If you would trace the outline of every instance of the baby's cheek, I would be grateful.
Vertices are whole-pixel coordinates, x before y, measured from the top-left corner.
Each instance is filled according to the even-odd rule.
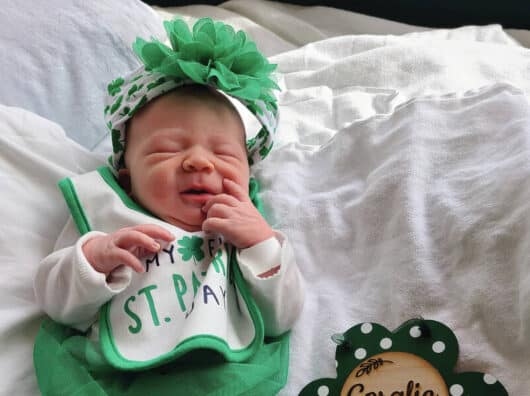
[[[241,166],[228,167],[221,169],[220,173],[223,178],[227,178],[235,182],[245,190],[248,194],[248,190],[249,174],[248,168],[243,165],[239,165]]]
[[[171,191],[176,191],[176,187],[174,187],[175,181],[175,175],[173,175],[168,172],[164,172],[162,168],[159,170],[155,170],[151,173],[147,183],[147,187],[150,191],[153,197],[160,199],[165,199],[169,198]]]

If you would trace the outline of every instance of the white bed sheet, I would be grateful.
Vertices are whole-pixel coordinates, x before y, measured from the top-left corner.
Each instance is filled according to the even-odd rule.
[[[527,186],[529,168],[528,113],[530,51],[520,45],[498,25],[431,31],[338,10],[291,6],[267,2],[229,1],[220,7],[196,6],[178,8],[179,13],[191,19],[206,15],[225,20],[250,32],[279,66],[281,119],[278,142],[269,159],[254,170],[263,185],[263,197],[274,225],[292,238],[307,285],[307,303],[301,319],[293,330],[290,376],[282,395],[294,395],[311,380],[334,374],[334,347],[329,336],[362,321],[375,321],[391,328],[418,314],[447,323],[460,339],[461,355],[458,369],[487,371],[501,379],[512,395],[525,395],[530,386],[525,374],[529,372],[530,334],[530,281],[527,255],[530,238],[530,192]],[[3,226],[0,236],[4,273],[0,285],[0,344],[4,348],[0,364],[0,394],[37,395],[31,360],[32,341],[41,318],[31,291],[31,274],[40,257],[48,253],[68,213],[54,184],[61,177],[91,169],[102,163],[110,145],[107,139],[92,153],[70,140],[60,127],[25,111],[1,106],[0,111],[0,171]],[[408,277],[393,272],[399,270],[408,272]],[[417,290],[429,290],[427,297]]]

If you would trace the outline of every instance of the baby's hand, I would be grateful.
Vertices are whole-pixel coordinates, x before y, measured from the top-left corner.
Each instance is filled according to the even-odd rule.
[[[222,234],[226,240],[241,249],[250,247],[271,237],[274,236],[274,232],[253,204],[247,194],[238,184],[233,181],[228,179],[224,179],[223,184],[228,194],[219,194],[211,198],[204,206],[202,210],[207,213],[207,217],[202,226],[203,232],[217,233]]]
[[[139,258],[147,252],[157,252],[162,247],[154,240],[157,239],[169,242],[173,240],[174,236],[167,230],[159,226],[152,224],[145,224],[132,227],[126,227],[105,236],[97,236],[88,240],[82,247],[83,253],[88,261],[96,271],[103,273],[107,275],[116,268],[122,265],[128,266],[137,272],[144,272],[144,268]]]

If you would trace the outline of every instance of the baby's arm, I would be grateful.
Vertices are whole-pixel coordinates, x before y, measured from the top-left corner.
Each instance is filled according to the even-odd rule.
[[[49,316],[56,321],[84,331],[96,320],[98,311],[102,305],[127,287],[131,278],[131,267],[126,262],[120,263],[122,253],[116,253],[114,248],[109,248],[109,239],[113,240],[113,234],[105,234],[97,231],[86,233],[80,239],[71,218],[58,239],[56,246],[57,250],[48,256],[40,263],[34,278],[34,289],[37,301]],[[91,243],[90,252],[91,261],[89,261],[84,251],[89,242]],[[110,250],[108,255],[99,255],[106,249]],[[132,247],[133,253],[137,247]]]
[[[79,238],[79,234],[71,217],[57,241],[54,252],[42,260],[37,268],[34,278],[34,289],[36,300],[46,314],[56,321],[73,327],[83,331],[87,330],[96,319],[100,306],[126,287],[130,280],[130,269],[124,268],[114,274],[111,282],[107,282],[104,274],[99,273],[94,270],[83,255],[82,246],[88,240],[96,236],[105,234],[97,232],[90,232]]]
[[[265,334],[269,336],[277,336],[291,329],[302,310],[304,298],[303,281],[295,260],[290,244],[283,234],[276,232],[275,236],[247,249],[242,249],[238,254],[239,267],[262,314],[265,327]]]
[[[221,233],[227,241],[239,248],[238,260],[243,276],[249,284],[250,290],[260,309],[264,320],[266,335],[279,335],[291,328],[301,311],[303,304],[303,295],[302,280],[290,246],[285,237],[272,229],[253,204],[246,193],[240,186],[231,180],[225,179],[224,184],[227,194],[219,194],[212,198],[202,209],[207,213],[207,218],[203,223],[203,231]]]

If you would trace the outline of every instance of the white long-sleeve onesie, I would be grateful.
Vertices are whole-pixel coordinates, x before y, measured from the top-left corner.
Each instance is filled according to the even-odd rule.
[[[132,269],[123,266],[116,269],[107,277],[93,269],[86,259],[82,251],[82,246],[87,240],[103,233],[96,231],[90,232],[80,237],[71,217],[56,242],[54,252],[42,260],[37,269],[34,279],[34,288],[36,299],[43,309],[53,320],[84,331],[91,327],[96,328],[100,307],[114,296],[126,289],[131,280]],[[283,234],[276,232],[276,236],[249,248],[238,251],[238,261],[242,274],[248,285],[251,293],[262,314],[266,335],[273,336],[279,335],[290,329],[299,315],[303,305],[303,294],[302,279],[289,243]],[[274,275],[264,278],[257,276],[279,265],[280,269]]]

